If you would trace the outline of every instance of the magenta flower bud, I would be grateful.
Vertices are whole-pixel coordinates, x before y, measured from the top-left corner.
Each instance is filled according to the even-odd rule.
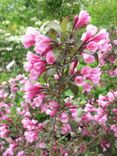
[[[48,64],[54,64],[56,59],[54,53],[51,51],[49,51],[46,56],[46,60]]]
[[[75,16],[74,19],[74,29],[79,29],[85,26],[89,23],[90,19],[90,17],[87,11],[82,10],[79,15],[80,16]]]

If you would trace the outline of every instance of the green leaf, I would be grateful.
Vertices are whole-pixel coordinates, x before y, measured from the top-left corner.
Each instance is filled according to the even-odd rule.
[[[48,36],[53,39],[56,39],[57,32],[53,29],[51,27],[50,29],[47,33]]]
[[[70,18],[66,17],[62,20],[61,24],[61,28],[62,32],[66,32],[67,31],[67,27],[69,19]]]
[[[78,95],[79,88],[74,84],[70,82],[69,85],[69,86],[71,90],[75,96]]]
[[[59,23],[56,21],[52,21],[48,23],[48,27],[49,27],[55,30],[59,33],[61,32],[61,28]]]

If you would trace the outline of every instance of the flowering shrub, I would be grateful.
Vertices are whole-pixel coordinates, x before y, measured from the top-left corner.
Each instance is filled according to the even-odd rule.
[[[116,71],[116,39],[112,44],[110,41],[108,32],[104,29],[98,30],[97,27],[90,24],[90,17],[87,11],[81,11],[79,15],[74,17],[73,24],[70,25],[68,18],[63,19],[61,24],[56,23],[48,33],[48,37],[41,34],[33,28],[29,28],[26,34],[23,36],[22,41],[25,48],[30,48],[30,50],[27,54],[27,61],[24,65],[25,70],[29,73],[29,78],[22,75],[17,76],[15,79],[10,79],[8,84],[3,83],[0,87],[0,124],[0,143],[1,155],[6,156],[49,156],[47,155],[56,156],[73,156],[89,154],[90,155],[110,152],[111,154],[115,154],[117,149],[116,141],[117,135],[117,110],[116,106],[117,100],[117,92],[114,88],[109,88],[110,91],[106,91],[105,95],[96,95],[98,89],[106,85],[104,78],[105,74],[113,77],[117,76]],[[81,36],[80,40],[78,32],[84,30],[85,31]],[[84,29],[86,26],[86,32]]]

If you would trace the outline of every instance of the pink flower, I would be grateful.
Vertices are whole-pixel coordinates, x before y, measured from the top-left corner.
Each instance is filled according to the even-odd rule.
[[[117,68],[113,69],[115,70],[111,70],[108,72],[111,77],[113,77],[117,76]]]
[[[81,39],[82,42],[85,43],[89,41],[92,37],[92,36],[91,32],[85,32],[87,33],[83,33]]]
[[[75,83],[79,86],[83,86],[85,83],[83,76],[76,76],[75,79]]]
[[[86,44],[87,43],[86,47],[84,47],[92,52],[96,52],[98,50],[102,52],[102,51],[106,52],[111,50],[112,47],[110,43],[109,36],[108,32],[106,32],[106,29],[104,29],[100,30],[96,35],[97,29],[96,27],[92,25],[88,25],[87,28],[86,32],[82,35],[81,40],[84,41],[82,42]]]
[[[117,139],[117,125],[113,124],[112,126],[111,124],[111,129],[114,133],[114,134]]]
[[[116,59],[112,54],[109,58],[109,62],[113,64],[116,62]]]
[[[52,116],[50,117],[54,117],[56,114],[59,107],[59,105],[56,101],[52,101],[48,103],[50,104],[48,105],[46,110],[46,114]]]
[[[93,25],[89,24],[86,28],[87,32],[90,32],[93,37],[97,32],[97,27]]]
[[[81,28],[85,26],[89,23],[90,19],[90,17],[88,13],[86,12],[88,11],[82,10],[79,15],[80,16],[75,16],[74,19],[74,28],[77,29]]]
[[[78,116],[78,109],[76,108],[71,108],[70,110],[72,118],[77,120]]]
[[[75,60],[70,64],[70,68],[69,71],[70,75],[74,74],[75,71],[78,64],[78,62],[79,61]]]
[[[90,51],[92,52],[96,52],[96,51],[98,48],[98,44],[95,42],[93,41],[88,43],[86,48]]]
[[[96,67],[97,68],[92,68],[90,72],[90,74],[88,78],[90,80],[95,84],[98,84],[100,80],[100,77],[101,73],[100,68]]]
[[[96,110],[96,108],[92,105],[89,103],[87,103],[84,109],[84,111],[89,112],[95,112]]]
[[[63,112],[60,116],[60,118],[61,122],[66,123],[69,121],[69,117],[68,117],[67,113],[65,113]]]
[[[86,32],[82,34],[81,40],[84,42],[86,42],[92,40],[94,35],[95,35],[97,31],[97,27],[93,25],[91,25],[91,24],[87,26],[86,31]]]
[[[35,108],[35,107],[39,108],[37,107],[41,107],[43,101],[45,96],[44,94],[39,94],[35,99],[34,97],[32,104],[31,102],[31,106]]]
[[[46,56],[46,60],[48,64],[54,64],[56,60],[55,56],[52,51],[49,51]]]
[[[55,80],[59,80],[60,78],[61,77],[57,74],[54,74],[54,76]]]
[[[59,104],[55,101],[51,101],[50,103],[49,101],[49,107],[53,109],[58,109],[59,108]]]
[[[109,104],[108,97],[106,96],[99,95],[98,103],[100,107],[101,106],[103,108],[107,108]]]
[[[35,39],[38,34],[39,36],[39,32],[34,29],[35,28],[30,27],[27,29],[27,33],[22,37],[22,41],[25,48],[28,48],[34,45],[35,43]]]
[[[46,62],[40,58],[41,57],[37,55],[30,52],[27,53],[27,57],[28,63],[27,61],[24,65],[25,70],[30,72],[30,78],[33,79],[37,79],[45,70],[45,68]]]
[[[107,29],[101,29],[98,34],[95,35],[93,39],[94,42],[98,42],[102,40],[108,39],[109,37],[109,33],[105,30]]]
[[[83,122],[86,121],[93,121],[94,119],[90,112],[87,112],[87,113],[83,115],[81,119]]]
[[[117,115],[117,109],[115,107],[112,111]]]
[[[47,107],[46,114],[52,116],[50,117],[54,117],[56,115],[57,111],[58,110],[54,109],[56,110],[48,108]]]
[[[28,118],[24,118],[22,121],[23,127],[29,130],[35,130],[33,129],[37,128],[37,121],[35,120],[31,120]]]
[[[112,47],[110,43],[109,42],[111,41],[107,40],[102,40],[98,42],[98,47],[100,52],[101,51],[106,52],[111,50]]]
[[[3,156],[14,156],[16,146],[15,142],[14,144],[10,144],[6,151],[3,153]]]
[[[90,64],[90,63],[94,63],[95,61],[95,57],[86,53],[83,53],[82,55],[85,63]]]
[[[86,152],[87,148],[88,147],[84,144],[85,145],[81,144],[79,148],[79,152],[82,154]]]
[[[26,156],[24,152],[25,151],[19,151],[16,156]]]
[[[37,96],[40,92],[42,88],[42,86],[38,83],[36,83],[34,84],[29,81],[27,81],[24,87],[25,94],[24,97],[26,100],[30,100]]]
[[[83,86],[83,90],[87,92],[90,92],[92,88],[92,87],[89,83],[85,83]]]
[[[45,55],[52,49],[52,45],[51,47],[52,40],[49,38],[43,35],[38,35],[35,40],[36,40],[36,45],[34,49],[36,52],[37,53],[41,55]]]
[[[103,152],[108,151],[106,150],[110,147],[110,143],[106,140],[102,140],[101,143],[101,147],[103,148]]]
[[[1,124],[0,127],[0,138],[4,138],[8,137],[10,130],[9,132],[8,125],[6,124]]]
[[[111,102],[115,100],[114,94],[112,92],[108,92],[107,96],[110,103]]]
[[[97,110],[97,114],[94,115],[94,120],[98,122],[99,124],[104,126],[106,124],[107,118],[107,114],[104,114],[104,110],[102,108],[98,108]]]
[[[85,78],[86,76],[86,78],[90,76],[91,71],[91,67],[87,66],[86,66],[82,68],[81,73]]]
[[[114,45],[117,45],[117,40],[113,40]]]
[[[66,134],[71,132],[71,126],[68,124],[64,124],[61,131],[62,134]]]
[[[25,137],[28,143],[29,141],[30,143],[34,142],[38,140],[38,132],[34,131],[26,131],[24,134]]]

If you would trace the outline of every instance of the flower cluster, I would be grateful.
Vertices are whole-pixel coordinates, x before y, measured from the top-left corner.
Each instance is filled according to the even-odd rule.
[[[26,48],[28,48],[34,46],[34,51],[37,53],[35,54],[31,52],[28,52],[27,55],[27,61],[24,65],[26,71],[30,72],[30,78],[35,80],[38,79],[39,76],[45,71],[46,67],[48,64],[50,65],[55,63],[56,59],[56,58],[52,50],[53,49],[52,46],[53,43],[51,39],[45,36],[40,34],[39,32],[34,29],[29,27],[27,32],[26,35],[24,35],[22,40],[23,44],[25,47]]]

